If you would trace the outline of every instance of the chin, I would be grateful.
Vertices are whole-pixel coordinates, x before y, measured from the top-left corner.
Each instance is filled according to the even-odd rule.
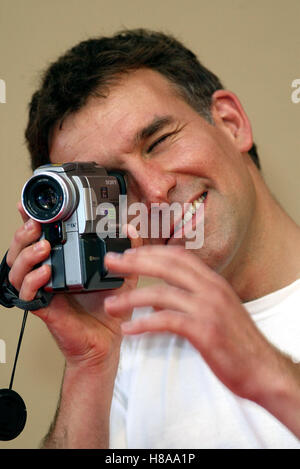
[[[234,245],[232,243],[218,240],[206,239],[204,243],[203,247],[199,249],[190,249],[189,251],[193,253],[199,257],[206,265],[216,272],[220,274],[226,269],[231,262],[234,257],[235,253]]]

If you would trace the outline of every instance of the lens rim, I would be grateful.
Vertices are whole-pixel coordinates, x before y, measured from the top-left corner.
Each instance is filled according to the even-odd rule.
[[[22,204],[25,211],[30,218],[42,223],[50,223],[61,219],[65,219],[75,209],[76,194],[73,185],[71,184],[59,175],[49,171],[34,175],[26,182],[22,191]],[[46,184],[55,189],[61,201],[52,208],[54,209],[46,210],[41,209],[34,201],[33,196],[34,189],[40,184]]]

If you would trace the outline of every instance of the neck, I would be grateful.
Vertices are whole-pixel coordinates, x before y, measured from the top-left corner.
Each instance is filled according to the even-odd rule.
[[[287,214],[271,194],[260,176],[255,184],[257,196],[257,209],[246,237],[235,257],[222,273],[243,302],[250,301],[285,287],[300,278],[300,228]]]

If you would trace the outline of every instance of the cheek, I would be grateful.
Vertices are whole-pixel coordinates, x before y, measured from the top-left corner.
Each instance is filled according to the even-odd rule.
[[[206,139],[200,142],[196,141],[190,141],[186,144],[183,142],[174,148],[174,158],[177,169],[181,172],[191,173],[203,177],[211,178],[215,172],[215,171],[220,165],[221,161],[225,161],[220,149],[212,142]]]
[[[196,174],[198,172],[199,176],[208,178],[212,182],[212,186],[221,193],[226,194],[236,194],[237,198],[248,191],[251,184],[251,179],[245,161],[245,156],[240,153],[232,144],[225,139],[211,138],[206,138],[201,145],[194,145],[190,147],[190,155],[188,162],[190,166]]]
[[[128,206],[131,204],[136,202],[140,202],[140,198],[138,188],[138,186],[131,177],[128,177],[127,180],[127,200]]]
[[[191,131],[185,138],[176,142],[171,150],[172,154],[172,170],[184,173],[197,175],[200,177],[213,178],[220,171],[221,165],[223,168],[226,155],[214,137],[207,133],[199,135],[196,139]]]

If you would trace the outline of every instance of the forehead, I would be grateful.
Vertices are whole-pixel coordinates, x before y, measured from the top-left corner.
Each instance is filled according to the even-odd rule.
[[[167,79],[157,72],[143,69],[124,75],[117,84],[113,86],[106,98],[91,97],[83,108],[77,112],[70,115],[64,120],[60,127],[58,123],[53,130],[50,146],[50,158],[53,163],[77,160],[91,161],[100,156],[104,161],[120,153],[131,152],[132,139],[136,131],[148,124],[156,117],[163,115],[179,115],[183,118],[185,114],[192,110],[176,92],[174,87]]]

